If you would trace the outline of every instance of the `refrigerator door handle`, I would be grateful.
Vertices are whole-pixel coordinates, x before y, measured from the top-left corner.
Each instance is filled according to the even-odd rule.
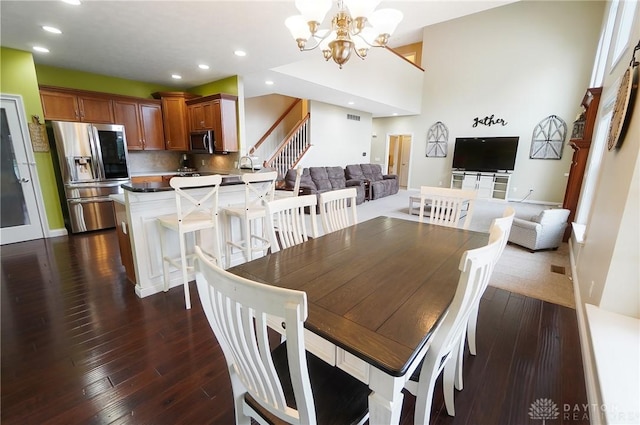
[[[68,199],[69,204],[85,204],[98,203],[113,202],[112,199],[108,198],[79,198],[75,199]]]
[[[93,125],[89,125],[87,129],[92,153],[92,156],[95,160],[93,166],[94,174],[98,180],[105,180],[104,170],[102,164],[102,160],[97,129]]]
[[[208,132],[204,135],[203,140],[203,142],[205,150],[208,152],[209,150],[209,144],[210,146],[209,137],[210,132]]]

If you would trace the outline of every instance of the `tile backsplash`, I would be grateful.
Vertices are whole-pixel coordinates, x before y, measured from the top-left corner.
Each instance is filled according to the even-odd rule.
[[[146,172],[154,173],[163,172],[173,172],[182,166],[182,157],[183,153],[170,151],[129,151],[128,154],[130,171],[135,175],[139,175]],[[232,172],[239,157],[239,153],[231,153],[227,155],[188,154],[188,160],[192,167],[200,171],[221,172]]]
[[[153,172],[176,171],[181,165],[181,153],[169,151],[128,151],[129,167],[131,173],[136,174],[147,172]]]

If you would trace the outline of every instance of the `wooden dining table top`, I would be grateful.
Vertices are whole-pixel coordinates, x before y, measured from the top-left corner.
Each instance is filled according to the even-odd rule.
[[[464,251],[487,245],[488,234],[387,217],[378,217],[231,268],[228,272],[260,282],[307,292],[308,317],[305,323],[306,328],[392,376],[403,376],[420,350],[433,334],[453,298],[460,274],[459,263]]]

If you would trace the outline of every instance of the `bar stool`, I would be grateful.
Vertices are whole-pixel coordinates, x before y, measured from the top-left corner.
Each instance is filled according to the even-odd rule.
[[[168,184],[175,189],[176,213],[157,217],[159,231],[163,268],[164,292],[168,291],[170,278],[169,264],[181,270],[183,283],[186,309],[190,309],[191,305],[189,289],[188,270],[194,268],[188,264],[188,260],[192,260],[196,253],[187,252],[186,234],[193,234],[195,239],[194,245],[203,245],[201,231],[207,229],[212,230],[214,235],[211,239],[213,247],[213,254],[207,254],[216,260],[217,264],[221,264],[218,215],[218,198],[219,188],[222,178],[220,175],[188,177],[173,177]],[[180,257],[167,256],[167,230],[177,232],[179,239]],[[201,191],[191,190],[186,192],[186,189],[201,188]]]
[[[226,268],[230,267],[234,247],[242,251],[246,261],[251,261],[253,252],[266,252],[270,246],[269,241],[266,236],[266,227],[264,221],[266,217],[266,211],[265,202],[273,201],[277,171],[260,173],[244,173],[241,178],[245,185],[245,201],[244,205],[226,207],[221,209],[225,220],[225,256]],[[242,233],[241,240],[233,240],[232,223],[233,216],[240,220],[240,228]],[[251,226],[256,224],[256,220],[261,220],[261,235],[251,231]]]

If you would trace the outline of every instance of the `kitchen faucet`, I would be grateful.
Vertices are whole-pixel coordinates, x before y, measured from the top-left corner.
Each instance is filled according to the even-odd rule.
[[[238,162],[238,169],[239,169],[243,168],[243,160],[244,160],[248,159],[250,164],[250,169],[253,171],[260,169],[262,167],[256,165],[253,160],[257,160],[259,161],[257,157],[248,155],[247,155],[240,157],[240,158]],[[246,170],[246,166],[244,167]]]

